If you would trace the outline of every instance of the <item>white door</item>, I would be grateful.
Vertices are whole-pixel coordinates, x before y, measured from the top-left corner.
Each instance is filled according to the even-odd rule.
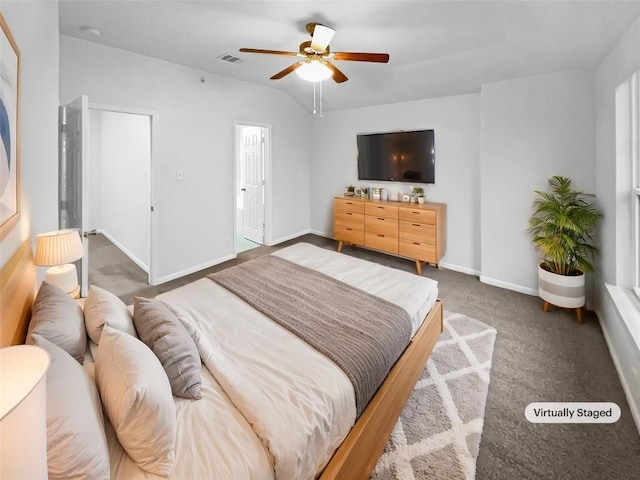
[[[76,262],[76,267],[79,273],[81,290],[81,296],[86,297],[88,286],[88,242],[86,229],[89,211],[88,204],[83,199],[88,198],[88,176],[89,120],[88,97],[81,96],[69,104],[60,107],[59,118],[60,123],[59,156],[59,229],[74,228],[80,231],[85,254],[82,258]]]
[[[243,236],[247,239],[259,244],[264,244],[264,182],[264,158],[265,136],[263,127],[249,126],[243,126],[240,149],[240,154],[245,182],[243,189],[244,193],[243,210]]]

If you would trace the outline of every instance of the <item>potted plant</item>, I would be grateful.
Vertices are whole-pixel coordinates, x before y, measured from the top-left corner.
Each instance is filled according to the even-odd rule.
[[[412,202],[415,203],[415,202],[424,203],[424,188],[422,187],[413,187],[412,193],[411,198],[412,196]],[[420,201],[421,196],[422,197],[422,201]]]
[[[535,191],[537,197],[533,203],[534,212],[529,221],[528,231],[537,250],[541,252],[543,260],[538,267],[539,295],[545,301],[544,310],[551,304],[561,307],[577,309],[578,322],[582,323],[581,311],[585,303],[584,287],[585,283],[585,274],[593,273],[594,268],[590,260],[598,251],[594,245],[592,235],[603,214],[593,206],[590,200],[594,195],[572,189],[570,179],[560,176],[554,176],[548,180],[551,192]]]
[[[355,186],[353,185],[349,185],[345,187],[345,196],[354,196],[355,194]]]

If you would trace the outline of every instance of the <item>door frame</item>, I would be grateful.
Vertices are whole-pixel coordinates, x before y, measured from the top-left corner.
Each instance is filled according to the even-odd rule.
[[[271,245],[272,241],[272,233],[271,229],[272,219],[271,201],[272,197],[271,180],[271,136],[272,128],[271,124],[251,121],[235,120],[233,133],[234,137],[233,174],[233,213],[232,217],[233,221],[233,250],[234,256],[237,256],[236,225],[237,201],[237,194],[236,187],[237,181],[240,150],[241,135],[239,134],[241,127],[246,126],[263,128],[265,132],[264,163],[264,193],[265,197],[264,206],[264,245]]]
[[[82,234],[87,214],[87,208],[84,201],[87,189],[87,167],[90,137],[89,132],[88,97],[84,94],[65,104],[58,106],[59,138],[58,163],[58,228],[79,228],[83,249],[88,250],[88,239]],[[62,182],[66,183],[70,181],[68,177],[67,154],[70,144],[66,127],[69,121],[68,107],[79,108],[81,123],[80,149],[81,153],[79,162],[81,187],[77,194],[81,201],[79,216],[79,225],[70,225],[70,219],[64,217],[63,213],[68,213],[68,207],[62,208],[63,202],[68,202],[69,198],[65,195],[69,193]],[[84,255],[75,262],[81,267],[79,283],[81,296],[86,296],[88,287],[88,256]],[[64,142],[60,140],[64,134]]]
[[[152,287],[158,284],[157,246],[158,240],[158,211],[156,201],[156,189],[157,167],[156,157],[157,147],[157,129],[159,113],[153,110],[142,109],[89,102],[88,107],[89,111],[93,110],[129,114],[141,115],[150,117],[150,163],[149,167],[150,195],[149,201],[150,211],[150,246],[150,260],[148,282]]]

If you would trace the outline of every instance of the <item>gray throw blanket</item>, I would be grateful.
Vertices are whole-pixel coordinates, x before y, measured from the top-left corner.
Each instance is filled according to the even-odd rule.
[[[377,390],[391,368],[409,343],[411,332],[411,321],[407,312],[396,305],[320,273],[276,256],[267,255],[208,276],[211,279],[236,295],[250,305],[305,341],[337,364],[351,380],[356,394],[356,409],[359,416]]]

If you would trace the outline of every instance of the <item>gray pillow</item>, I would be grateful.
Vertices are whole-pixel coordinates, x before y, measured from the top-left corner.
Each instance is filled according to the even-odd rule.
[[[33,344],[32,335],[38,334],[61,348],[82,364],[84,360],[84,355],[86,348],[86,334],[83,313],[81,307],[66,293],[57,287],[43,282],[34,301],[26,343]]]
[[[165,304],[158,300],[135,297],[133,321],[139,337],[154,353],[160,361],[168,377],[173,394],[180,397],[201,399],[201,360],[194,342],[185,328]]]
[[[36,333],[33,337],[35,345],[43,349],[49,354],[50,364],[46,378],[48,479],[110,479],[109,455],[103,420],[101,402],[94,382],[83,368],[61,348]]]

